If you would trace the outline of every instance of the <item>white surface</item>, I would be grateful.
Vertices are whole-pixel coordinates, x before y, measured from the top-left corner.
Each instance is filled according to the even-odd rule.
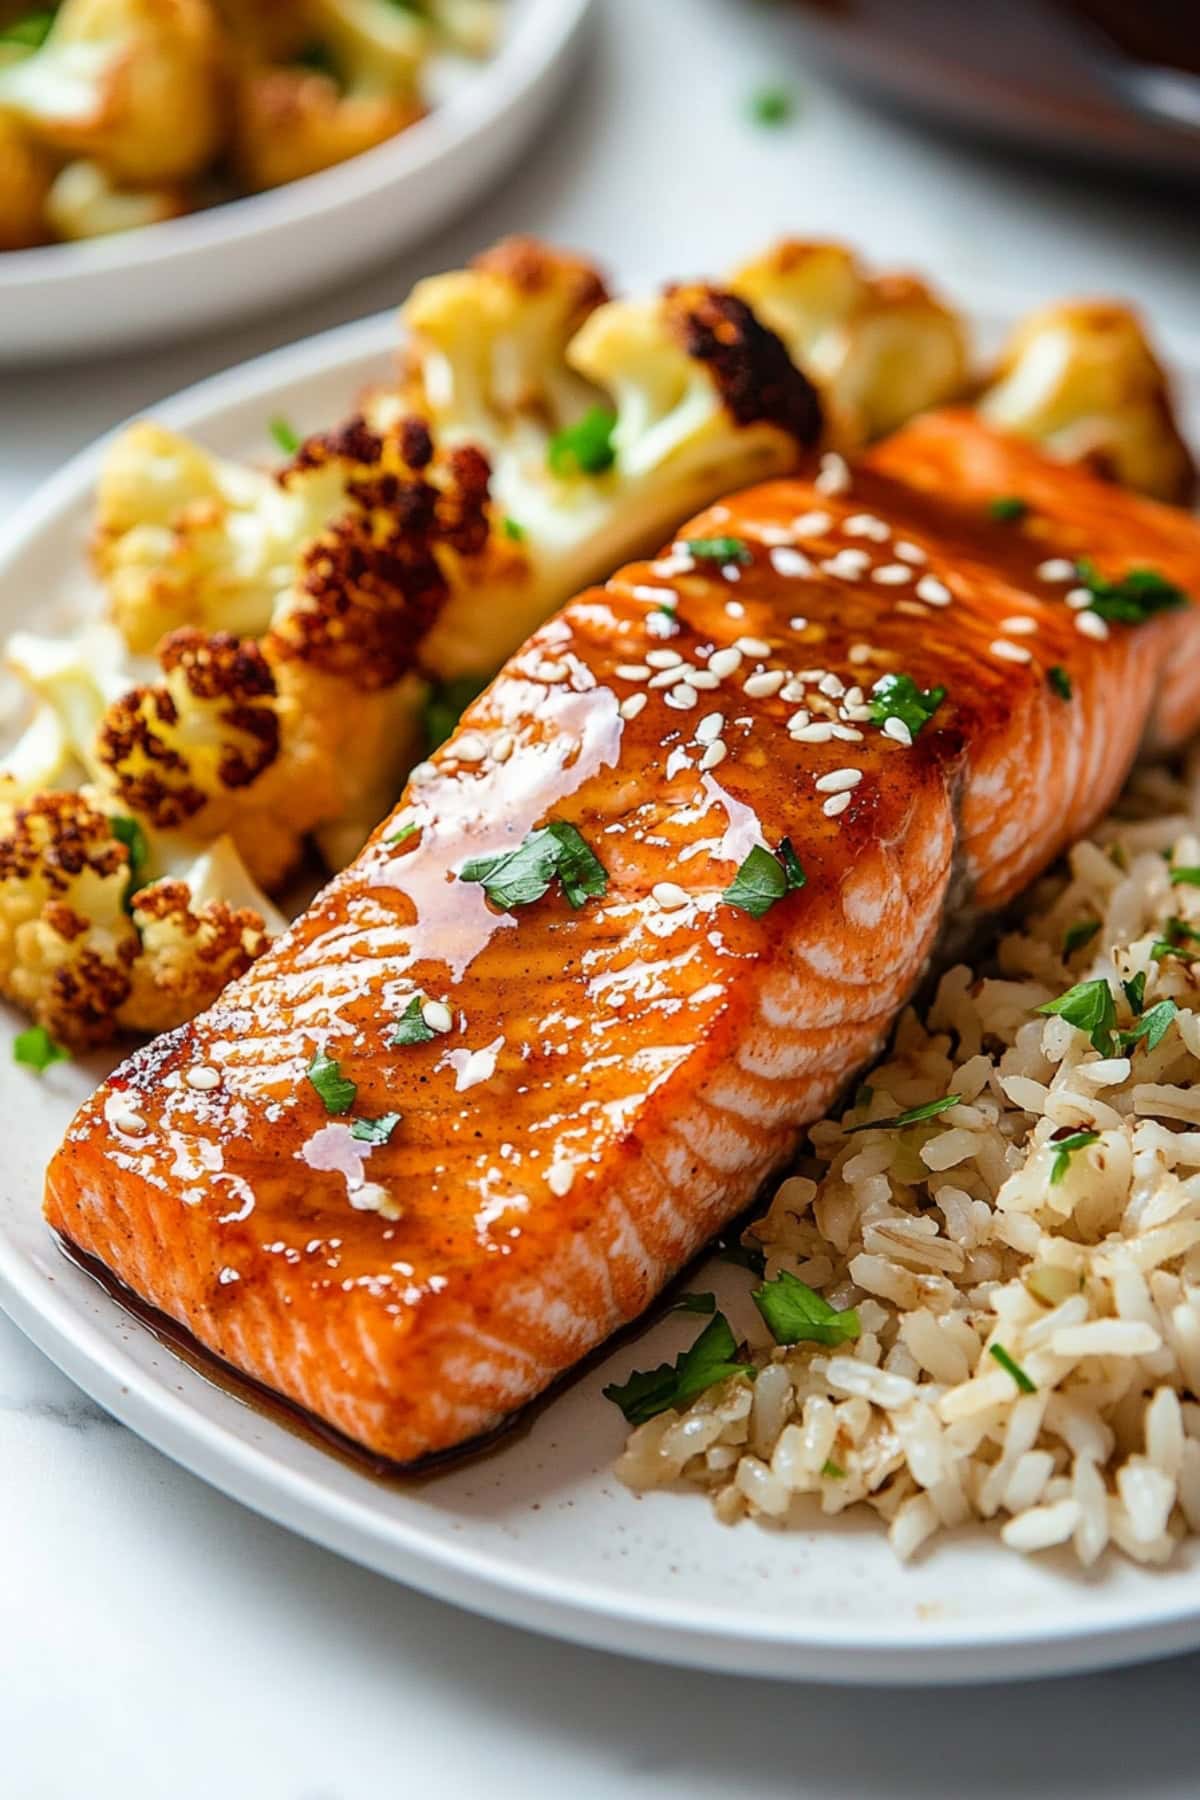
[[[838,1693],[673,1673],[539,1641],[427,1602],[305,1546],[207,1491],[103,1419],[7,1327],[0,1326],[0,1615],[0,1714],[6,1787],[28,1796],[254,1795],[256,1800],[351,1800],[397,1789],[521,1797],[545,1786],[579,1795],[880,1797],[1177,1796],[1195,1793],[1194,1659],[1119,1675],[951,1696]],[[723,0],[609,0],[583,88],[531,165],[454,233],[370,284],[256,330],[168,355],[53,376],[8,377],[0,387],[0,504],[13,499],[119,414],[252,350],[390,302],[416,273],[448,263],[503,229],[532,228],[605,251],[613,265],[676,272],[711,267],[778,229],[854,236],[873,253],[966,279],[1050,294],[1072,287],[1130,291],[1165,321],[1186,328],[1200,283],[1200,260],[1186,202],[1087,184],[948,148],[807,87],[798,123],[784,134],[752,133],[738,116],[747,88],[781,73],[779,10]]]
[[[877,1525],[851,1513],[818,1529],[788,1534],[722,1529],[704,1502],[668,1494],[635,1498],[610,1475],[624,1432],[601,1387],[674,1354],[695,1336],[694,1322],[673,1317],[618,1351],[484,1457],[419,1481],[376,1481],[296,1436],[181,1362],[49,1244],[37,1206],[41,1172],[98,1072],[98,1062],[57,1067],[40,1082],[12,1064],[8,1046],[20,1021],[0,1015],[0,1118],[23,1121],[0,1182],[0,1304],[90,1395],[151,1442],[234,1497],[375,1569],[491,1616],[599,1647],[721,1670],[864,1682],[959,1681],[1096,1667],[1200,1645],[1200,1544],[1188,1546],[1169,1580],[1114,1557],[1083,1580],[1064,1557],[1017,1560],[985,1534],[958,1536],[906,1569],[898,1565]],[[264,451],[267,419],[283,415],[303,430],[347,413],[357,392],[386,377],[396,338],[391,313],[262,357],[163,404],[158,416],[229,455],[255,457]],[[0,631],[27,623],[31,595],[65,623],[79,600],[97,457],[91,450],[72,460],[0,536]],[[740,1336],[750,1316],[746,1275],[718,1265],[695,1276],[698,1287],[715,1287]],[[1174,350],[1184,422],[1200,436],[1200,349]],[[976,319],[976,340],[985,354],[998,342],[1005,324]]]
[[[410,129],[372,150],[301,181],[164,224],[78,244],[54,245],[0,255],[0,364],[17,364],[30,357],[74,357],[155,340],[179,341],[196,329],[237,320],[345,276],[417,241],[431,226],[454,217],[528,142],[561,89],[591,0],[512,0],[500,45],[492,58],[465,72],[444,101]]]

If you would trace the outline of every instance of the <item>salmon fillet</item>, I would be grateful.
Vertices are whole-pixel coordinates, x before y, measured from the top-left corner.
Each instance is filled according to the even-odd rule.
[[[1200,526],[1182,513],[1139,500],[990,432],[965,412],[917,421],[850,470],[827,458],[815,480],[779,479],[708,509],[679,534],[702,548],[631,566],[578,598],[515,655],[432,762],[417,769],[395,814],[286,935],[202,1017],[137,1051],[81,1110],[49,1170],[45,1213],[54,1228],[223,1358],[385,1457],[407,1462],[493,1428],[649,1303],[663,1286],[795,1151],[801,1133],[880,1047],[949,922],[1004,903],[1108,808],[1142,742],[1174,743],[1200,719],[1200,615],[1151,582],[1144,624],[1104,619],[1114,601],[1082,607],[1077,558],[1111,580],[1137,565],[1200,595]],[[912,677],[920,709],[885,727],[868,716],[862,692],[887,673]],[[726,896],[743,864],[761,887],[766,857],[769,906],[757,917]],[[525,847],[523,863],[491,874],[489,888],[464,863]],[[996,495],[1027,501],[1023,519],[994,519]],[[570,835],[526,841],[548,822],[578,830],[585,855]]]

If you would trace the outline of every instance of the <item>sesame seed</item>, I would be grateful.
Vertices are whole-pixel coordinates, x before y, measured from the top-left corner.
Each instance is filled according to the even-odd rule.
[[[1035,573],[1041,580],[1049,582],[1063,582],[1072,580],[1076,574],[1075,563],[1065,558],[1051,558],[1038,564]]]
[[[826,721],[816,721],[808,725],[790,732],[793,739],[798,742],[815,743],[823,743],[831,740],[833,733],[832,724]]]
[[[830,796],[823,804],[822,811],[826,817],[833,818],[838,816],[848,808],[852,797],[848,790]]]
[[[781,691],[780,697],[787,703],[796,703],[804,700],[806,691],[804,683],[793,676],[785,684]]]
[[[845,707],[851,707],[861,705],[863,701],[863,689],[856,684],[847,688],[844,697]]]
[[[799,615],[789,618],[789,626],[792,630],[799,631],[803,631],[807,627],[809,622],[806,616]]]
[[[770,643],[757,637],[743,636],[736,641],[736,648],[746,656],[761,658],[769,655],[771,650]]]
[[[769,697],[777,694],[784,684],[786,677],[784,670],[766,670],[753,673],[748,677],[743,685],[744,692],[751,698]]]
[[[845,694],[845,685],[836,674],[829,672],[824,675],[818,683],[819,691],[830,698],[839,699]]]
[[[884,721],[882,728],[882,733],[906,747],[911,747],[913,740],[911,732],[906,723],[898,717],[892,716]]]
[[[709,658],[708,669],[721,679],[736,672],[743,659],[741,650],[735,647],[728,647],[717,651]]]
[[[872,572],[872,580],[881,585],[904,585],[912,580],[912,569],[903,563],[891,563],[876,567]]]
[[[928,573],[918,581],[915,591],[919,598],[931,605],[942,606],[950,604],[952,597],[950,590],[940,579]]]
[[[811,717],[810,711],[806,708],[800,708],[788,721],[788,729],[793,731],[801,729],[809,724]]]
[[[659,670],[651,677],[647,685],[652,689],[661,689],[672,686],[685,678],[688,672],[685,665],[677,665],[670,668]]]
[[[483,761],[488,753],[488,744],[485,738],[478,733],[466,732],[452,747],[452,752],[461,763],[477,764]]]
[[[576,1165],[570,1162],[558,1162],[551,1166],[546,1175],[546,1183],[554,1194],[561,1197],[566,1195],[571,1189],[575,1180]]]
[[[813,566],[808,557],[796,549],[780,547],[770,550],[769,560],[776,573],[785,578],[797,578],[813,575]]]
[[[898,559],[913,564],[923,564],[927,562],[927,554],[920,546],[906,540],[897,542],[893,547],[894,553]]]
[[[696,728],[695,737],[699,742],[708,743],[720,736],[724,728],[725,721],[723,713],[719,711],[715,711],[702,718]]]
[[[645,658],[646,664],[655,669],[665,669],[673,667],[681,663],[683,659],[678,651],[667,648],[659,648],[648,651]]]
[[[201,1092],[211,1092],[220,1085],[221,1077],[217,1069],[209,1065],[196,1065],[189,1069],[185,1076],[186,1084],[194,1090]]]
[[[442,1034],[449,1032],[453,1026],[453,1015],[448,1005],[442,1001],[430,1000],[422,1004],[421,1015],[427,1027],[437,1033]]]
[[[833,495],[845,492],[850,487],[850,471],[845,459],[836,452],[829,452],[821,457],[818,473],[813,483],[815,490],[823,494]]]
[[[871,719],[871,709],[869,705],[858,703],[851,704],[844,703],[842,709],[842,715],[845,719],[857,722],[865,722]]]
[[[831,727],[833,737],[841,741],[852,742],[863,742],[863,734],[852,726],[838,722],[834,722]]]
[[[631,721],[637,717],[647,704],[647,696],[643,693],[633,693],[625,698],[622,702],[619,709],[620,715],[625,721]]]
[[[874,653],[871,645],[860,642],[849,647],[848,654],[848,659],[851,664],[857,666],[869,661]]]
[[[134,1110],[117,1095],[111,1095],[105,1105],[105,1117],[107,1122],[118,1131],[128,1135],[140,1135],[146,1132],[148,1128],[146,1119]]]
[[[505,763],[511,756],[515,747],[515,736],[510,732],[503,732],[498,735],[493,744],[491,753],[493,760],[497,763]]]
[[[723,739],[717,738],[707,744],[700,760],[700,767],[703,772],[717,767],[725,758],[727,754],[727,747]]]
[[[652,573],[660,577],[669,578],[692,571],[695,566],[694,559],[684,551],[674,551],[671,555],[650,565]]]
[[[686,890],[673,882],[662,882],[654,885],[651,891],[651,897],[661,910],[673,911],[689,904],[690,897]]]
[[[567,664],[550,659],[542,659],[535,667],[532,672],[535,679],[539,679],[551,684],[559,683],[567,679],[569,672]]]
[[[634,664],[621,664],[616,667],[615,674],[620,679],[635,682],[643,682],[649,678],[652,667],[639,663]],[[677,653],[668,652],[672,655]]]
[[[1004,639],[998,639],[992,641],[989,647],[992,653],[1000,659],[1016,663],[1029,663],[1032,659],[1032,654],[1028,648],[1022,645],[1013,643]]]
[[[630,590],[633,598],[660,606],[666,606],[673,609],[677,604],[678,596],[675,590],[668,587],[646,584],[634,584]]]
[[[645,619],[645,629],[649,635],[662,639],[677,635],[680,629],[679,623],[671,612],[659,610],[648,614]]]
[[[1001,630],[1012,635],[1021,636],[1036,634],[1039,628],[1038,623],[1035,619],[1025,616],[1013,616],[1002,621]]]
[[[817,683],[824,679],[829,672],[823,668],[811,668],[794,672],[794,679],[801,683]]]
[[[862,770],[846,767],[828,773],[816,779],[815,785],[818,792],[831,794],[850,790],[858,785],[862,779]]]
[[[923,619],[928,617],[927,607],[920,602],[906,597],[897,600],[894,604],[894,612]]]
[[[868,513],[850,515],[844,520],[842,529],[846,536],[862,538],[885,543],[891,535],[891,530],[886,521]]]
[[[1081,634],[1097,641],[1105,641],[1109,635],[1108,624],[1100,615],[1089,609],[1077,613],[1075,617],[1075,627]]]
[[[687,710],[697,705],[698,697],[696,690],[685,682],[680,682],[667,693],[665,697],[667,705],[680,710]]]
[[[1081,610],[1090,607],[1094,596],[1087,587],[1077,587],[1068,591],[1065,597],[1066,604],[1074,610]]]
[[[730,600],[725,603],[724,611],[728,617],[735,619],[740,619],[744,616],[745,608],[742,602],[735,600]]]
[[[689,671],[688,678],[692,686],[698,690],[709,691],[717,689],[720,685],[719,676],[706,669],[693,669]]]
[[[820,567],[823,572],[839,579],[854,580],[863,574],[869,565],[869,557],[867,552],[855,549],[845,549],[836,553],[836,555],[821,562]]]
[[[785,546],[790,544],[792,535],[788,528],[769,524],[764,524],[755,528],[753,533],[765,546]]]
[[[792,536],[801,538],[821,535],[829,531],[832,525],[832,517],[827,511],[813,510],[797,516],[791,523]]]
[[[403,1205],[381,1183],[366,1182],[349,1190],[348,1196],[351,1206],[357,1210],[376,1212],[387,1219],[396,1220],[403,1216]]]

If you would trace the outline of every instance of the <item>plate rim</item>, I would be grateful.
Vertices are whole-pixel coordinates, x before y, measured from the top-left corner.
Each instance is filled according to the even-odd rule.
[[[501,1553],[437,1539],[414,1524],[322,1483],[318,1474],[286,1465],[265,1445],[248,1442],[145,1371],[66,1295],[53,1276],[0,1232],[0,1306],[26,1335],[88,1394],[147,1442],[209,1484],[277,1523],[396,1580],[488,1616],[593,1647],[681,1664],[742,1673],[865,1684],[963,1682],[1084,1670],[1160,1656],[1200,1645],[1200,1569],[1189,1592],[1150,1586],[1092,1618],[1038,1616],[1032,1625],[1015,1615],[981,1637],[979,1621],[851,1621],[823,1618],[818,1632],[797,1630],[794,1620],[761,1616],[754,1622],[732,1618],[719,1607],[606,1590],[593,1580],[572,1581],[505,1561]],[[395,310],[389,309],[284,346],[190,385],[149,410],[173,428],[198,428],[222,411],[390,352],[397,340]],[[82,498],[118,425],[70,458],[0,525],[0,583],[33,536]],[[1028,308],[1011,296],[964,294],[960,284],[945,284],[977,329]],[[1166,354],[1189,379],[1200,380],[1200,334],[1163,332]]]

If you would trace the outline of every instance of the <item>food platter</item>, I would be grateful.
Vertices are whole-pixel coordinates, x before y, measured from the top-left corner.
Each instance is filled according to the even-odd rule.
[[[166,1454],[257,1511],[388,1576],[491,1616],[605,1649],[738,1672],[835,1681],[928,1682],[1067,1672],[1200,1645],[1200,1550],[1193,1541],[1167,1573],[1108,1559],[1086,1575],[1055,1554],[1020,1561],[981,1536],[955,1533],[908,1567],[900,1566],[875,1523],[851,1516],[794,1533],[718,1525],[702,1497],[662,1492],[636,1499],[610,1473],[624,1427],[599,1390],[634,1364],[675,1354],[689,1338],[688,1321],[668,1317],[585,1372],[490,1451],[418,1478],[381,1477],[338,1455],[177,1354],[57,1251],[38,1209],[42,1171],[75,1107],[106,1067],[101,1059],[53,1066],[39,1082],[8,1058],[17,1020],[7,1013],[0,1026],[0,1106],[8,1123],[0,1187],[0,1302],[32,1339],[95,1399]],[[394,347],[393,319],[355,324],[203,384],[156,411],[161,419],[230,454],[266,454],[266,421],[283,412],[303,431],[345,411],[361,388],[386,370]],[[11,522],[0,545],[0,629],[28,623],[29,595],[40,595],[39,626],[62,625],[87,598],[83,553],[98,452],[89,451],[66,467]],[[1172,347],[1185,420],[1200,427],[1200,346]],[[701,1281],[732,1306],[746,1279],[740,1270],[715,1266]],[[976,311],[977,336],[986,343],[1004,320]]]

